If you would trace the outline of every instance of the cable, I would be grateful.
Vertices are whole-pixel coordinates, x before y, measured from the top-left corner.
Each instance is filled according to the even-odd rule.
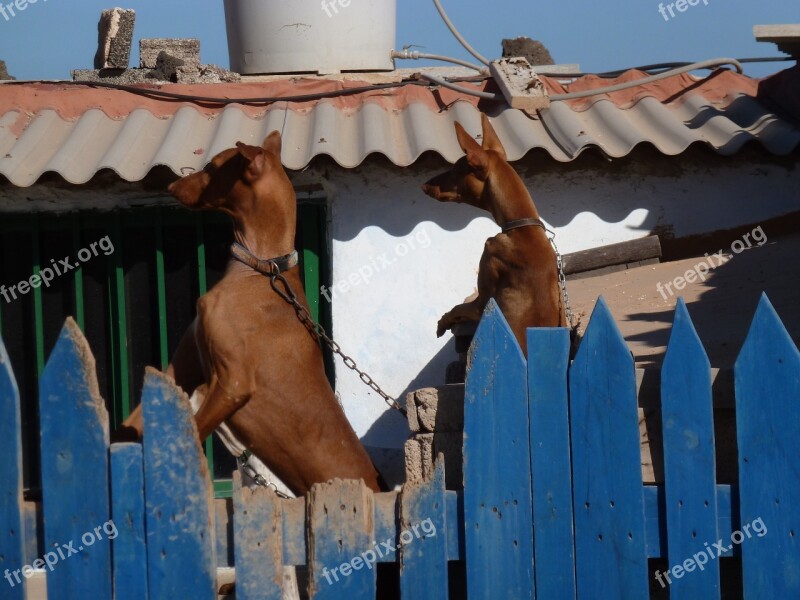
[[[637,80],[597,89],[578,92],[551,95],[549,100],[554,101],[577,99],[607,93],[618,91],[654,82],[686,72],[705,68],[727,64],[734,65],[739,73],[743,72],[742,66],[736,59],[726,58],[718,58],[694,63],[681,67],[669,70],[652,76]]]
[[[434,54],[423,53],[416,51],[409,51],[406,47],[401,51],[392,51],[391,57],[399,59],[408,60],[428,59],[453,63],[475,70],[484,75],[488,75],[488,69],[485,67],[480,67],[470,62],[455,58]]]
[[[592,75],[603,78],[616,78],[630,70],[637,70],[647,72],[659,70],[661,71],[693,64],[692,62],[667,62],[621,69],[597,73],[587,72],[563,73],[541,74],[545,76],[557,78],[577,78],[589,75]],[[736,61],[742,64],[764,62],[779,62],[796,60],[795,58],[789,56],[785,57],[769,57],[747,58],[737,58]]]
[[[452,33],[465,49],[479,61],[488,67],[490,63],[487,59],[476,51],[459,32],[448,17],[439,0],[433,0],[438,11],[443,20]]]
[[[419,73],[420,78],[431,82],[441,86],[461,93],[478,97],[483,99],[494,100],[503,100],[504,96],[500,94],[497,94],[475,90],[471,90],[454,84],[449,81],[424,73]]]

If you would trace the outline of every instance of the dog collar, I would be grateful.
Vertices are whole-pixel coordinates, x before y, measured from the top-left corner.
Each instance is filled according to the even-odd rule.
[[[296,250],[291,253],[278,257],[267,259],[260,259],[253,254],[246,248],[237,242],[234,242],[231,247],[231,253],[234,258],[258,272],[265,275],[277,275],[298,265],[298,254]]]
[[[540,227],[544,230],[547,231],[546,227],[540,219],[532,218],[525,218],[509,221],[502,226],[502,232],[506,233],[511,230],[524,227],[531,226],[536,226]]]

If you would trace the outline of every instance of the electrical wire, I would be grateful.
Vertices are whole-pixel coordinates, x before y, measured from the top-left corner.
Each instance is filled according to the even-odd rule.
[[[654,82],[686,72],[706,68],[728,64],[735,66],[739,73],[743,72],[742,66],[736,59],[726,58],[717,58],[690,64],[637,80],[597,89],[553,95],[549,96],[551,101],[568,100],[581,98],[618,91]]]
[[[592,75],[603,78],[616,78],[630,70],[637,70],[645,72],[656,71],[662,72],[674,68],[685,66],[696,63],[688,62],[667,62],[621,69],[596,73],[586,72],[542,74],[546,76],[558,78],[577,78],[589,75]],[[784,57],[768,57],[740,58],[734,59],[739,63],[744,64],[766,62],[775,62],[792,61],[797,59],[789,56]]]
[[[433,76],[426,73],[419,73],[420,78],[441,86],[464,94],[478,97],[483,99],[494,100],[503,100],[505,96],[498,94],[473,90],[456,85],[450,81]]]
[[[488,75],[488,69],[485,67],[480,67],[470,62],[455,58],[434,54],[422,53],[418,51],[411,51],[405,48],[401,51],[392,51],[391,57],[395,59],[411,60],[426,59],[454,63],[472,69],[482,74]]]
[[[439,13],[446,25],[454,36],[460,42],[463,47],[479,61],[488,67],[491,62],[474,49],[459,32],[449,18],[443,8],[439,0],[433,0],[434,3]]]

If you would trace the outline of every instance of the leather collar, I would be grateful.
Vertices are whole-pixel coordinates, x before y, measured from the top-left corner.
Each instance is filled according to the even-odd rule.
[[[524,218],[506,222],[502,227],[502,232],[506,233],[511,230],[524,227],[531,226],[537,226],[541,228],[546,231],[546,227],[540,219],[532,218]]]
[[[289,254],[268,259],[260,259],[253,254],[246,248],[237,242],[234,242],[231,247],[231,254],[234,258],[258,272],[265,275],[276,275],[289,270],[298,265],[298,254],[296,250]]]

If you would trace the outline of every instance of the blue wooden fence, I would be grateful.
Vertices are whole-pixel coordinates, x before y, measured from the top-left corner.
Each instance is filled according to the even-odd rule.
[[[716,484],[711,383],[708,360],[683,302],[679,302],[661,377],[665,486],[642,484],[635,373],[632,358],[602,298],[598,302],[578,353],[570,366],[568,334],[565,329],[531,329],[528,333],[529,361],[525,360],[501,312],[490,302],[474,340],[466,386],[463,492],[445,490],[443,461],[439,458],[432,479],[392,493],[374,494],[360,482],[331,482],[316,486],[306,498],[281,500],[266,489],[244,489],[235,475],[233,538],[238,598],[279,599],[283,565],[307,565],[312,596],[321,599],[375,598],[377,562],[399,562],[402,598],[445,600],[448,596],[448,561],[465,560],[469,599],[646,598],[659,581],[669,586],[671,599],[720,598],[720,562],[716,554],[741,556],[745,598],[800,599],[800,355],[765,295],[761,300],[735,368],[739,469],[739,487]],[[143,398],[146,433],[144,444],[108,445],[108,417],[97,391],[93,358],[78,327],[69,319],[48,361],[40,386],[44,543],[37,547],[30,506],[22,503],[20,402],[5,348],[0,344],[0,557],[0,598],[23,599],[30,567],[45,570],[50,600],[215,598],[217,556],[211,486],[186,397],[158,372],[147,372]],[[648,558],[664,558],[670,567],[657,574],[648,570]]]

